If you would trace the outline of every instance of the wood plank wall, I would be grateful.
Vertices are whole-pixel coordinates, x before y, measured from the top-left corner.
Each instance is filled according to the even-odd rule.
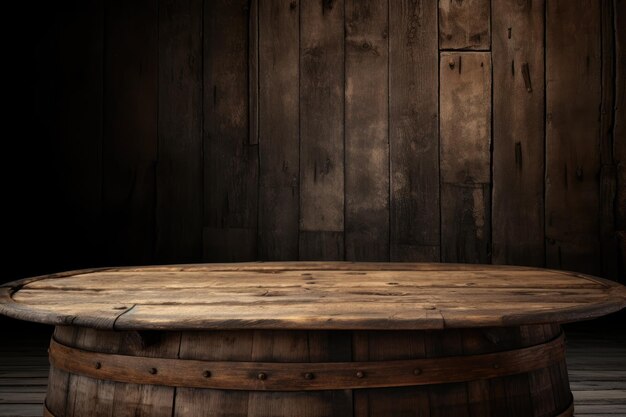
[[[54,64],[40,68],[40,95],[54,146],[57,212],[63,248],[51,249],[59,268],[85,264],[137,264],[183,262],[305,259],[506,263],[578,270],[615,279],[626,275],[626,0],[610,0],[168,0],[112,1],[82,0],[53,11],[43,47]]]

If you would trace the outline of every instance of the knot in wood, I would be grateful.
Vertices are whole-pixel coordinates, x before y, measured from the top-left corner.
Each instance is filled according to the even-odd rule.
[[[207,378],[211,377],[211,372],[207,370],[205,370],[202,375],[203,375],[203,377]]]
[[[101,365],[102,366],[100,362],[96,362],[95,365],[95,369],[101,369]]]

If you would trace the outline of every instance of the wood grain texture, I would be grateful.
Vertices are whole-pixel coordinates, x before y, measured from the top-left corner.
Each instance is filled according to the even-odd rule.
[[[443,52],[440,56],[440,141],[441,219],[442,261],[450,262],[489,263],[491,256],[491,197],[490,188],[491,178],[490,157],[491,135],[491,57],[489,53]]]
[[[247,328],[320,329],[434,329],[448,327],[496,326],[551,322],[564,322],[590,318],[616,311],[626,306],[626,288],[612,282],[580,274],[521,267],[477,266],[464,270],[461,265],[427,264],[367,264],[356,267],[348,263],[337,263],[301,265],[302,269],[290,268],[288,263],[187,266],[148,268],[126,268],[13,283],[0,289],[0,312],[16,318],[54,324],[73,324],[105,329],[243,329]]]
[[[249,129],[248,90],[248,33],[250,9],[246,0],[229,1],[219,0],[204,3],[204,76],[203,80],[204,142],[204,204],[203,259],[207,261],[239,261],[256,259],[257,245],[258,169],[258,148],[248,144]]]
[[[440,259],[439,161],[438,118],[437,11],[436,2],[408,0],[389,4],[389,125],[390,179],[390,251],[391,261],[436,261]]]
[[[490,0],[439,0],[439,48],[444,50],[453,49],[489,50],[491,46],[490,31]]]
[[[345,251],[347,260],[364,261],[383,261],[389,259],[389,134],[388,41],[388,1],[369,0],[363,1],[347,0],[345,15],[346,38],[345,43],[345,154]]]
[[[600,244],[602,257],[601,272],[604,277],[614,279],[618,278],[618,241],[616,233],[615,214],[615,205],[617,177],[617,168],[614,162],[613,149],[614,138],[613,134],[615,110],[614,112],[616,90],[615,89],[616,78],[615,73],[615,27],[614,4],[610,1],[601,3],[600,8],[601,30],[601,96],[599,149],[601,166],[599,182],[600,196],[600,212],[599,216]]]
[[[156,203],[156,256],[167,262],[186,262],[201,258],[202,248],[203,201],[202,150],[202,0],[173,1],[167,0],[159,2],[159,57],[158,160],[156,175],[157,198]]]
[[[601,68],[600,7],[599,2],[578,0],[574,1],[552,1],[547,4],[546,53],[546,93],[547,99],[546,154],[546,230],[547,246],[546,261],[548,266],[590,273],[600,273],[599,211],[600,205],[599,191],[600,157],[599,153]],[[577,12],[583,9],[587,11],[584,16]]]
[[[343,260],[344,200],[344,68],[344,2],[340,1],[306,1],[301,4],[300,53],[300,191],[300,234],[299,259]]]
[[[300,6],[297,0],[286,2],[281,0],[259,1],[259,107],[259,144],[260,166],[259,199],[259,240],[258,251],[260,260],[285,260],[298,258],[299,224],[299,176],[300,172],[299,143],[299,26]]]
[[[543,51],[545,3],[541,1],[493,1],[493,115],[493,198],[492,209],[493,263],[542,266],[545,260],[544,217],[544,59]]]
[[[618,271],[621,277],[619,281],[624,282],[626,274],[626,33],[626,0],[614,0],[615,48],[615,83],[613,141],[613,156],[617,171],[616,192],[616,208],[615,219],[619,249],[619,262]]]
[[[136,2],[114,1],[105,3],[104,93],[103,206],[106,253],[110,263],[125,264],[135,262],[150,263],[154,260],[155,224],[155,177],[157,154],[158,82],[158,27],[157,23],[158,9],[156,0],[143,0]]]

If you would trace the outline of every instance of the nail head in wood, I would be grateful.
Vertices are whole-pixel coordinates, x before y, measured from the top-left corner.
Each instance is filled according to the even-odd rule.
[[[356,373],[356,377],[359,378],[363,378],[365,376],[364,372],[360,371],[357,371]]]
[[[157,369],[155,368],[151,368],[149,371],[150,374],[152,375],[156,375],[157,373]]]
[[[262,372],[257,375],[257,379],[261,380],[265,380],[267,379],[267,375],[264,373]]]

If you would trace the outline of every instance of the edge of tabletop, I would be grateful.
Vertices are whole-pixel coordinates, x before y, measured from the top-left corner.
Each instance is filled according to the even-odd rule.
[[[418,263],[354,262],[339,261],[331,262],[258,262],[193,264],[105,267],[81,269],[31,277],[0,284],[0,313],[12,318],[51,325],[73,325],[105,330],[168,330],[173,331],[196,330],[277,329],[342,330],[419,330],[472,327],[513,326],[530,324],[559,323],[588,320],[618,311],[626,307],[626,287],[618,282],[577,272],[520,266],[502,265]],[[234,270],[258,267],[269,268],[280,264],[286,270],[320,269],[325,270],[342,270],[349,266],[368,270],[375,267],[392,266],[391,271],[412,270],[417,266],[436,265],[453,270],[462,267],[469,267],[469,270],[496,269],[515,270],[537,270],[567,274],[601,284],[607,288],[607,298],[602,301],[569,308],[505,315],[480,321],[457,314],[452,314],[444,309],[436,309],[431,312],[436,316],[417,320],[393,321],[382,319],[376,319],[364,325],[362,321],[346,320],[319,320],[306,323],[278,319],[253,322],[242,320],[229,320],[227,325],[222,321],[202,319],[184,323],[149,323],[144,320],[132,318],[131,310],[142,305],[135,305],[104,318],[97,314],[86,314],[76,315],[38,310],[15,301],[13,295],[28,284],[45,279],[54,279],[97,272],[163,269],[178,269],[208,267],[214,267],[216,271],[222,270]]]

